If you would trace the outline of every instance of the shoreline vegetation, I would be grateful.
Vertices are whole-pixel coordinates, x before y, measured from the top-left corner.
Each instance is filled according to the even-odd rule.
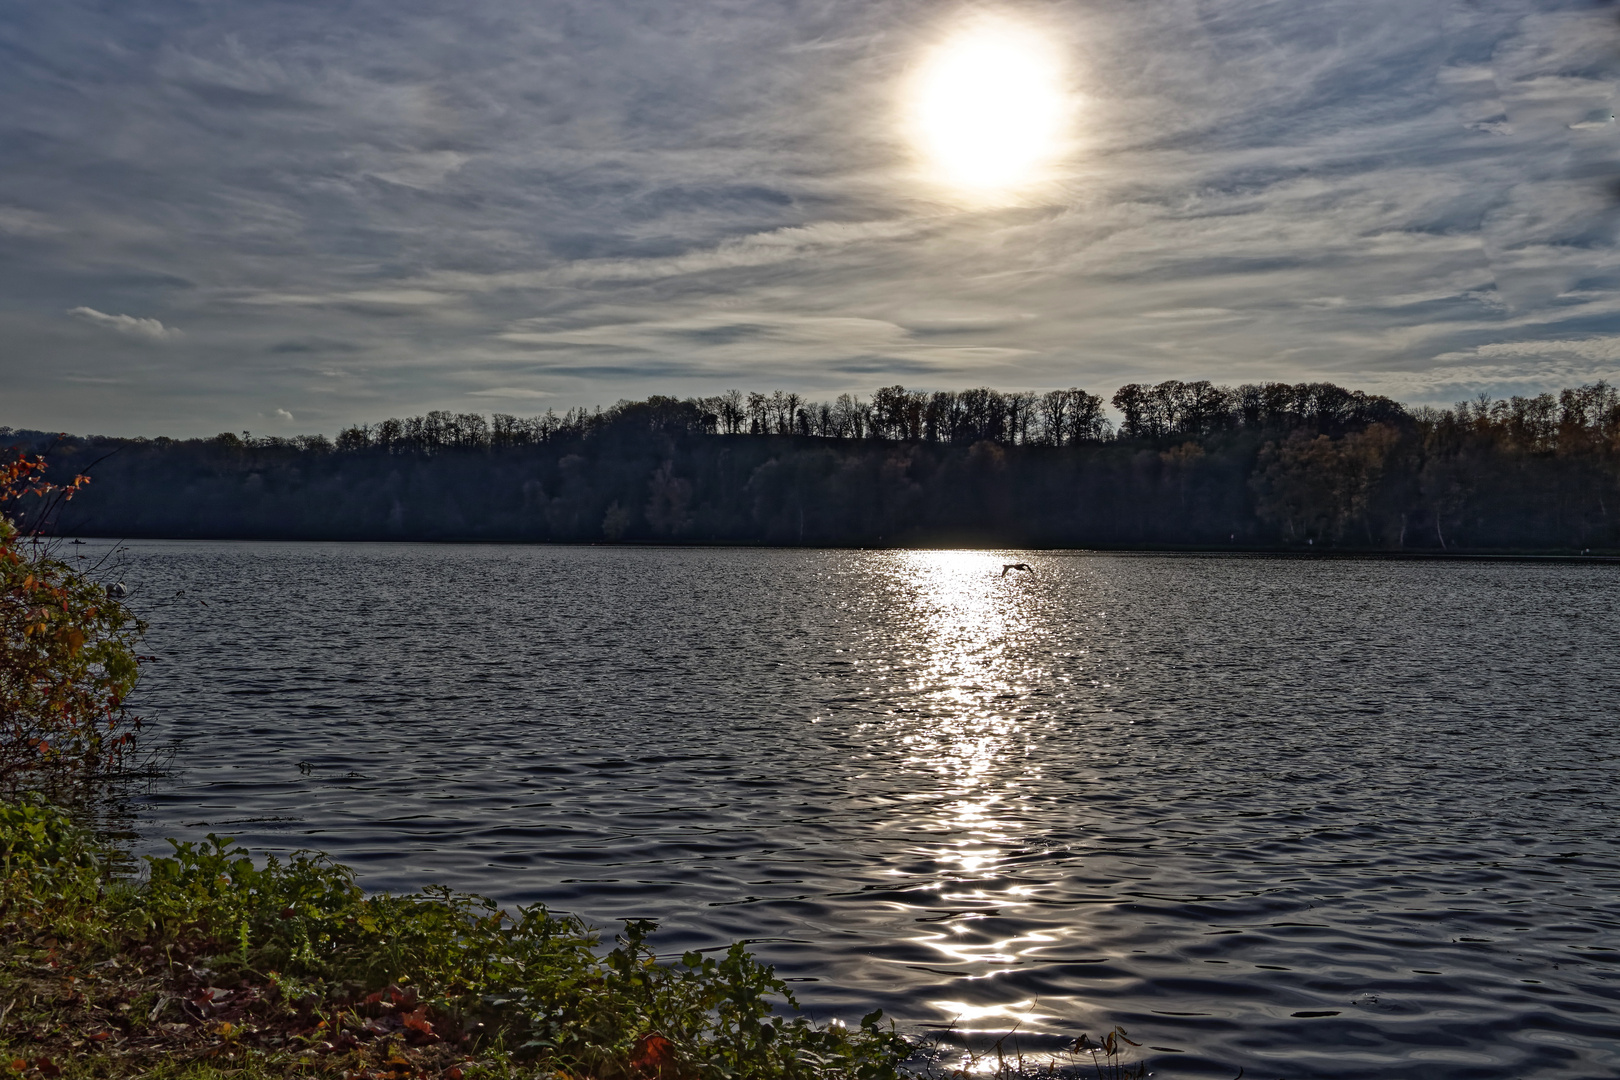
[[[172,855],[134,861],[125,847],[85,823],[119,805],[121,784],[146,767],[127,702],[145,658],[135,651],[145,627],[124,605],[122,587],[59,559],[40,518],[20,529],[15,507],[27,499],[58,510],[85,488],[84,476],[53,484],[41,458],[20,454],[0,462],[0,1071],[30,1080],[144,1077],[202,1080],[328,1075],[353,1080],[556,1078],[575,1080],[892,1080],[990,1072],[1007,1080],[1034,1070],[1002,1041],[943,1067],[941,1047],[907,1039],[875,1009],[853,1026],[804,1019],[786,984],[737,944],[714,956],[691,951],[672,962],[658,958],[648,943],[654,922],[629,919],[609,947],[579,919],[534,906],[507,912],[485,898],[434,886],[410,895],[365,894],[351,870],[313,851],[256,860],[226,837],[172,844]],[[1143,1075],[1120,1057],[1128,1042],[1118,1030],[1097,1043],[1082,1035],[1067,1054],[1028,1064],[1054,1076],[1084,1066],[1105,1080]]]
[[[125,855],[43,798],[15,795],[0,803],[0,1067],[18,1077],[221,1080],[322,1075],[357,1080],[557,1078],[572,1080],[951,1080],[1059,1077],[1143,1080],[1146,1066],[1130,1060],[1136,1044],[1118,1027],[1098,1041],[1082,1035],[1064,1052],[1024,1056],[1011,1032],[973,1053],[903,1036],[875,1009],[853,1027],[804,1019],[787,985],[737,943],[715,957],[688,951],[673,963],[660,961],[647,942],[655,923],[629,919],[608,950],[582,921],[535,906],[507,913],[486,898],[435,887],[409,895],[364,894],[349,869],[311,851],[257,861],[226,837],[172,844],[171,856],[149,857],[139,878],[116,872]]]
[[[373,1078],[515,1076],[721,1080],[734,1077],[894,1080],[914,1048],[874,1011],[853,1028],[802,1019],[785,984],[736,945],[718,957],[687,953],[674,963],[659,962],[646,941],[655,924],[630,920],[607,950],[585,924],[537,906],[506,913],[485,898],[438,889],[402,896],[363,894],[349,869],[310,852],[256,861],[226,838],[175,844],[171,857],[149,857],[139,880],[112,873],[113,854],[60,809],[26,797],[0,807],[0,929],[5,947],[0,969],[0,1052],[14,1073],[43,1076],[276,1076],[314,1073]]]
[[[226,433],[207,439],[80,437],[0,428],[0,446],[48,456],[58,480],[87,472],[97,480],[50,522],[56,535],[168,538],[483,541],[876,547],[951,546],[1239,551],[1612,554],[1620,551],[1620,392],[1602,382],[1537,396],[1463,402],[1448,410],[1415,407],[1326,383],[1225,386],[1172,380],[1123,387],[1110,398],[1120,424],[1109,421],[1100,396],[1076,389],[1038,395],[981,389],[926,394],[887,386],[865,401],[847,395],[823,404],[783,392],[684,399],[659,397],[530,418],[437,412],[295,439]],[[22,499],[18,520],[46,520],[46,500]]]

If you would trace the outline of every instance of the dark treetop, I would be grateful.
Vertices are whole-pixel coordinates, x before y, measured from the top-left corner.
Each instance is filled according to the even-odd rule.
[[[441,412],[347,429],[336,437],[262,438],[230,434],[196,440],[85,438],[0,430],[8,443],[46,451],[63,476],[88,469],[94,480],[53,525],[61,533],[105,536],[896,545],[1299,547],[1377,550],[1600,550],[1620,547],[1620,393],[1602,383],[1535,397],[1465,402],[1450,410],[1417,409],[1329,384],[1219,386],[1171,381],[1122,387],[1111,398],[1121,424],[1106,419],[1101,397],[1078,390],[1007,394],[988,389],[927,393],[884,387],[871,398],[817,403],[783,392],[681,400],[663,397],[528,419]]]

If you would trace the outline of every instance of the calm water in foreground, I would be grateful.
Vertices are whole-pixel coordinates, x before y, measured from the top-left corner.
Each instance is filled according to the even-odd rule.
[[[744,939],[788,977],[813,1016],[853,1018],[877,1004],[911,1030],[1017,1031],[1026,1052],[1123,1024],[1161,1077],[1620,1077],[1620,566],[1018,554],[1034,572],[1000,577],[1001,553],[712,550],[139,542],[128,546],[123,574],[154,626],[141,706],[181,753],[140,810],[147,846],[219,830],[261,851],[317,847],[357,867],[368,888],[403,890],[434,882],[578,913],[600,926],[630,915],[658,917],[669,952]]]

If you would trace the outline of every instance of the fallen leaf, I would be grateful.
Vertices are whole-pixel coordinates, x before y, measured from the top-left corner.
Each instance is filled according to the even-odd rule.
[[[401,1014],[401,1021],[405,1027],[425,1035],[433,1035],[433,1024],[426,1019],[427,1008],[423,1006],[411,1012]]]

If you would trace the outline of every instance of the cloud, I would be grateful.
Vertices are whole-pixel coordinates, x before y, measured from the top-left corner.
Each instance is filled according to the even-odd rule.
[[[1604,363],[1620,363],[1620,334],[1579,339],[1528,340],[1496,343],[1479,346],[1469,354],[1449,353],[1438,358],[1442,360],[1456,359],[1468,356],[1505,360],[1521,358],[1540,358],[1552,356]]]
[[[47,236],[64,231],[61,227],[53,223],[46,215],[26,209],[15,207],[0,206],[0,235],[8,235],[26,237],[36,237]]]
[[[1482,391],[1497,396],[1528,395],[1600,381],[1620,381],[1620,334],[1574,339],[1531,339],[1483,344],[1469,349],[1445,352],[1435,357],[1432,366],[1420,370],[1374,374],[1362,380],[1367,387],[1411,402],[1448,403]]]
[[[862,243],[899,240],[922,231],[925,223],[913,220],[866,223],[823,222],[744,236],[726,241],[717,246],[667,258],[582,260],[527,280],[533,284],[571,284],[642,281],[727,270],[760,268],[814,257]]]
[[[399,155],[385,167],[376,170],[369,174],[385,181],[407,187],[432,190],[442,187],[450,176],[470,160],[470,155],[450,150],[440,150],[418,153],[408,153]]]
[[[267,346],[266,351],[275,354],[340,353],[350,353],[360,351],[363,347],[352,342],[326,339],[313,339],[307,338],[277,341]]]
[[[368,288],[321,295],[278,292],[249,293],[230,298],[238,303],[268,306],[315,307],[331,305],[422,307],[445,303],[455,298],[445,293],[421,288]]]
[[[732,386],[863,392],[902,378],[912,386],[1110,387],[1159,378],[1319,380],[1437,395],[1468,382],[1533,389],[1608,369],[1601,347],[1545,344],[1607,340],[1620,326],[1620,164],[1609,119],[1620,104],[1620,54],[1613,14],[1585,0],[1413,4],[1406,0],[1321,0],[1308,6],[1213,0],[1131,4],[1054,0],[1012,6],[1063,53],[1079,109],[1073,152],[1052,182],[995,206],[961,207],[920,169],[900,122],[900,92],[929,44],[949,34],[959,7],[904,0],[738,0],[719,7],[583,0],[468,0],[449,14],[426,0],[358,0],[344,5],[223,5],[205,21],[174,0],[110,8],[90,21],[67,0],[0,24],[1,145],[0,236],[12,241],[0,266],[5,340],[0,379],[22,362],[129,379],[114,401],[61,386],[36,399],[57,424],[100,430],[192,423],[203,433],[262,422],[265,399],[313,425],[420,411],[471,397],[586,405],[650,393],[706,393]],[[157,320],[76,306],[84,296],[116,311],[184,311],[185,335]],[[75,320],[118,332],[93,341],[56,314],[71,308]],[[163,364],[129,362],[160,340]]]
[[[83,321],[131,336],[156,341],[173,338],[182,334],[178,329],[164,326],[162,322],[154,318],[140,318],[122,314],[114,315],[101,312],[85,306],[69,309],[68,314]]]
[[[294,422],[295,418],[291,412],[283,408],[276,408],[271,415],[275,418],[289,423]]]
[[[476,293],[507,290],[527,290],[601,284],[635,284],[706,275],[735,270],[762,269],[808,259],[820,259],[862,244],[892,242],[921,233],[928,227],[926,220],[905,220],[861,223],[822,222],[744,235],[672,256],[656,256],[576,259],[554,268],[483,273],[452,271],[435,273],[411,283],[421,288],[398,290],[399,295],[447,300],[446,292]],[[278,302],[315,302],[301,297]]]
[[[529,388],[509,387],[497,387],[481,390],[468,392],[466,396],[485,398],[523,399],[542,399],[555,396],[550,393]]]

